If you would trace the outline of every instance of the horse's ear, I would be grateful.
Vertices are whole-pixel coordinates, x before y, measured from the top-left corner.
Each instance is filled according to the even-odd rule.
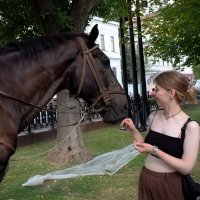
[[[98,24],[96,24],[92,29],[89,36],[89,43],[90,45],[94,44],[94,43],[98,36],[99,35]]]

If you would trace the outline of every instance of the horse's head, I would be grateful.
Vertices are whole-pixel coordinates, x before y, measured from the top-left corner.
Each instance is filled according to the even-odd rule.
[[[74,80],[74,91],[78,96],[82,98],[92,107],[98,110],[102,114],[104,122],[114,123],[122,119],[127,116],[128,104],[126,96],[124,91],[117,80],[111,68],[109,59],[98,47],[94,42],[98,36],[98,29],[96,24],[93,28],[90,34],[87,38],[77,38],[80,47],[80,51],[77,57],[76,62],[76,67],[77,69],[73,78]]]

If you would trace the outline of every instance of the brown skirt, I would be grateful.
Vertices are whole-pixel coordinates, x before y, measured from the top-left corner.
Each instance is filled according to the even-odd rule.
[[[170,173],[160,173],[152,171],[144,167],[140,174],[139,182],[138,195],[138,200],[184,200],[182,189],[181,176],[180,174],[176,172]]]

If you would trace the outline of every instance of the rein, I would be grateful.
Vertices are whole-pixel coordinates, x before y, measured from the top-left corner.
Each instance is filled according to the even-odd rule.
[[[56,112],[55,110],[47,109],[41,107],[30,103],[21,99],[8,94],[2,91],[0,91],[0,95],[10,99],[13,99],[14,100],[22,103],[32,107],[35,108],[36,108],[42,111],[42,110],[45,111],[53,113],[57,113]],[[94,113],[101,111],[97,109],[93,110],[86,109],[86,111],[92,114],[93,113]],[[80,114],[78,113],[69,113],[72,114]],[[73,123],[75,124],[69,125],[70,126],[74,125],[77,123]],[[78,99],[79,103],[80,103],[80,102]]]
[[[56,111],[55,110],[47,109],[40,107],[36,105],[35,105],[23,100],[10,95],[2,91],[0,91],[0,95],[5,97],[8,98],[9,98],[22,103],[32,107],[35,108],[36,108],[42,111],[48,111],[46,112],[56,113]],[[92,114],[100,111],[101,110],[96,109],[90,110],[92,109],[86,109],[87,115],[91,114],[92,116]],[[66,126],[73,126],[77,124],[78,124],[78,122],[74,122],[76,123],[73,123],[69,125]],[[80,112],[78,113],[69,113],[72,114],[79,114]],[[80,103],[79,99],[78,102]]]
[[[32,107],[34,108],[38,108],[37,109],[51,112],[56,113],[56,111],[48,109],[43,108],[36,105],[30,103],[21,99],[8,94],[2,91],[0,91],[0,95],[6,97],[17,101]]]
[[[36,108],[42,111],[48,111],[46,112],[56,113],[56,111],[55,110],[47,109],[40,107],[36,105],[30,103],[19,98],[17,98],[2,91],[0,91],[0,95],[5,97],[8,98],[9,98],[22,103],[32,107],[35,108]],[[91,114],[91,115],[100,111],[102,110],[100,109],[96,109],[90,110],[92,109],[86,109],[87,115]],[[73,126],[77,124],[79,122],[76,122],[74,123],[67,126]],[[78,113],[69,113],[72,114],[80,114]],[[78,99],[79,103],[81,102]]]

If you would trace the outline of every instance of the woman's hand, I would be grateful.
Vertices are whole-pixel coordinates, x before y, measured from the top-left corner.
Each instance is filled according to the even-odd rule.
[[[134,146],[136,150],[137,150],[141,153],[150,153],[152,151],[153,147],[151,144],[138,142],[134,142]]]
[[[127,129],[132,135],[135,141],[139,142],[143,142],[143,138],[135,126],[131,118],[128,118],[124,119],[121,123],[121,127],[123,127]]]
[[[131,118],[127,118],[122,121],[120,126],[125,128],[129,130],[130,131],[135,131],[136,129],[136,128]]]

